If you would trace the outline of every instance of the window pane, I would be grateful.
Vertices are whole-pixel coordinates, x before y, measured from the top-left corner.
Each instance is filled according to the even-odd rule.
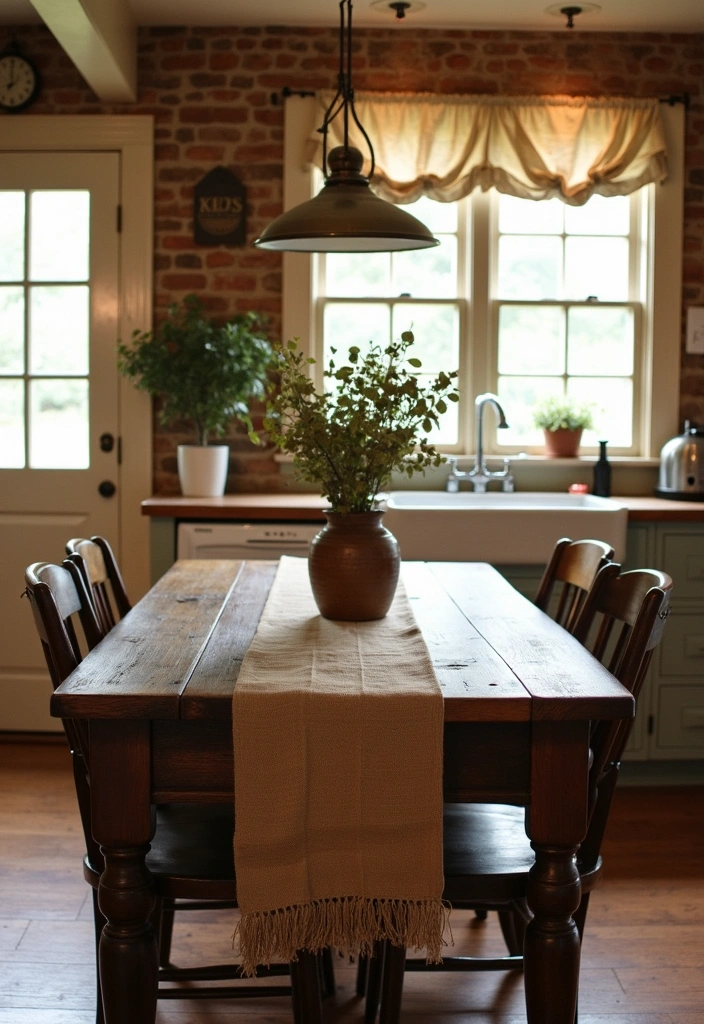
[[[326,294],[333,296],[376,297],[389,295],[390,285],[390,268],[391,262],[389,253],[336,253],[325,256],[326,280]]]
[[[89,217],[90,193],[86,191],[38,191],[30,194],[30,281],[68,281],[87,280],[89,275]]]
[[[422,371],[436,375],[440,371],[451,372],[457,369],[459,364],[459,311],[455,305],[406,304],[400,303],[394,307],[392,337],[398,339],[405,330],[412,330],[415,339],[411,355],[422,360]]]
[[[459,437],[459,403],[447,402],[447,412],[440,417],[440,423],[438,427],[433,427],[431,431],[427,436],[431,442],[438,447],[456,445]],[[432,383],[435,375],[419,373],[418,378],[420,385],[424,388],[428,388]]]
[[[89,466],[88,382],[84,380],[39,380],[30,382],[30,468],[59,469],[85,469]]]
[[[20,380],[0,380],[0,468],[23,468],[25,464],[24,429],[24,382]]]
[[[606,197],[594,195],[582,207],[565,206],[565,231],[569,234],[628,235],[630,220],[629,214],[630,202],[627,196]]]
[[[30,291],[30,365],[32,374],[51,374],[84,375],[88,373],[89,346],[89,290],[87,286],[35,286]]]
[[[395,253],[392,258],[393,276],[392,294],[417,297],[450,298],[457,294],[457,240],[455,236],[441,236],[439,246],[429,249]]]
[[[633,315],[631,308],[594,308],[579,307],[568,310],[568,374],[588,375],[597,371],[610,376],[624,376],[632,374],[634,366]]]
[[[546,306],[501,306],[499,312],[499,348],[498,361],[500,374],[563,374],[565,369],[565,312],[562,307]]]
[[[592,431],[585,431],[582,444],[595,447],[599,439],[606,440],[614,447],[630,447],[632,443],[633,385],[631,379],[600,377],[574,378],[568,382],[568,393],[578,401],[589,403],[592,407],[595,427]]]
[[[25,193],[18,191],[2,191],[0,195],[0,281],[22,281],[24,277],[25,200]]]
[[[15,374],[24,373],[24,291],[22,287],[1,287],[0,292],[0,373]]]
[[[330,347],[336,348],[335,365],[339,366],[346,360],[349,347],[355,345],[364,350],[371,341],[384,347],[390,342],[390,310],[387,305],[377,303],[361,304],[339,303],[330,303],[325,306],[324,325],[324,336],[325,340],[324,363],[326,367],[331,354]]]
[[[537,234],[561,234],[563,230],[563,213],[565,206],[560,200],[538,201],[521,199],[503,194],[499,198],[499,232],[504,233]]]
[[[628,299],[628,264],[629,252],[627,238],[580,238],[566,238],[565,247],[565,289],[566,297],[585,300],[592,295],[602,301],[624,301]]]
[[[559,298],[561,278],[562,250],[562,238],[506,235],[499,238],[499,264],[498,297],[509,299],[529,299],[538,300]]]
[[[414,203],[402,205],[401,208],[420,220],[434,234],[452,232],[457,232],[458,220],[457,204],[455,202],[443,203],[426,197],[422,197]]]
[[[497,445],[515,445],[538,446],[544,443],[543,431],[533,425],[533,409],[539,401],[551,394],[563,395],[564,387],[563,378],[539,377],[499,377],[498,386],[498,395],[508,423],[508,428],[496,432]]]

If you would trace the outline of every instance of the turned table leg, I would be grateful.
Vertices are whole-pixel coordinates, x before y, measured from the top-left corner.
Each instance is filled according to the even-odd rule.
[[[528,817],[527,830],[536,854],[536,862],[530,872],[527,896],[528,904],[534,916],[526,931],[524,949],[525,992],[528,1024],[574,1024],[579,983],[580,939],[573,917],[580,903],[581,887],[575,856],[586,831],[588,796],[588,777],[589,723],[584,721],[552,723],[539,721],[533,723],[531,806]]]
[[[106,1024],[153,1024],[156,1014],[158,960],[156,936],[149,920],[155,901],[152,879],[144,863],[152,834],[150,792],[149,721],[101,721],[90,722],[90,765],[92,825],[94,837],[101,847],[105,860],[98,893],[99,907],[106,920],[100,940],[99,967]]]

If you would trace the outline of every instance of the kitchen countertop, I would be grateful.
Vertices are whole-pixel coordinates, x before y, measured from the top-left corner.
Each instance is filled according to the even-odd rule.
[[[322,510],[327,506],[326,500],[317,495],[306,493],[290,494],[248,494],[226,495],[220,498],[168,497],[153,496],[141,503],[142,515],[184,519],[249,520],[324,521]],[[614,496],[614,500],[621,502],[629,509],[629,521],[659,521],[704,522],[704,502],[678,501],[646,496]]]

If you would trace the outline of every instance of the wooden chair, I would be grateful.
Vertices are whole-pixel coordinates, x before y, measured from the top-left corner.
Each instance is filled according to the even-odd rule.
[[[156,830],[146,862],[152,876],[157,903],[152,920],[158,936],[163,900],[192,900],[212,907],[224,905],[236,907],[233,844],[234,808],[227,805],[171,805],[156,807]],[[63,566],[36,562],[25,571],[25,594],[29,599],[54,689],[68,676],[82,659],[73,621],[78,618],[85,630],[88,646],[94,646],[103,637],[82,575]],[[97,1024],[103,1024],[103,1012],[98,965],[98,947],[104,921],[98,905],[98,886],[104,863],[100,849],[92,837],[91,823],[89,747],[86,723],[79,721],[63,721],[73,760],[74,778],[85,842],[84,877],[92,887],[96,944]],[[184,969],[160,965],[159,982],[185,982],[184,988],[167,988],[159,984],[159,998],[231,998],[292,994],[290,986],[246,984],[200,987],[190,984],[199,981],[242,980],[236,965],[228,964]],[[298,984],[318,985],[309,975],[323,969],[304,956],[299,974],[292,976],[294,1020],[301,1024]],[[289,973],[289,964],[277,964],[258,972],[257,977],[271,978]],[[322,980],[330,980],[326,972]]]
[[[606,542],[590,539],[573,541],[568,538],[562,538],[557,542],[542,578],[534,602],[542,610],[551,614],[550,605],[554,593],[557,597],[557,606],[552,617],[572,633],[584,600],[600,568],[613,558],[614,551]]]
[[[107,540],[99,535],[89,539],[83,538],[72,538],[66,545],[67,556],[75,563],[83,575],[88,591],[92,596],[97,615],[105,634],[114,626],[116,621],[124,616],[132,607],[126,592],[123,580],[112,550]]]
[[[381,1006],[381,1024],[395,1024],[399,1021],[404,971],[521,969],[523,934],[530,919],[526,901],[528,874],[535,858],[524,828],[524,808],[507,805],[477,804],[445,804],[443,822],[445,897],[455,908],[484,907],[508,916],[514,932],[508,955],[494,958],[446,957],[441,965],[427,965],[423,959],[406,959],[405,949],[384,943]],[[650,569],[620,573],[617,564],[609,563],[601,568],[574,624],[574,635],[593,652],[637,699],[655,647],[660,641],[669,609],[672,581],[668,575]],[[574,918],[581,942],[590,894],[598,882],[602,866],[600,850],[622,755],[633,720],[593,723],[591,738],[592,760],[589,777],[590,802],[587,834],[577,856],[583,896]],[[376,1007],[368,1005],[365,1019],[369,1024],[376,1018]],[[552,978],[549,984],[559,986],[559,978]]]

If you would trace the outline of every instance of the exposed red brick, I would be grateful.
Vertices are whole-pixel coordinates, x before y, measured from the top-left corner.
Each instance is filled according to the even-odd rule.
[[[179,121],[186,123],[198,123],[202,124],[215,122],[242,123],[248,119],[248,111],[246,107],[212,106],[186,106],[179,109]]]
[[[206,266],[209,268],[232,266],[235,262],[235,255],[229,251],[221,249],[208,253],[206,257]]]
[[[195,54],[183,54],[171,56],[163,58],[160,65],[163,70],[197,70],[206,67],[205,55],[198,53]]]
[[[225,53],[214,53],[209,56],[209,65],[212,70],[229,70],[238,67],[241,59],[239,54],[229,52]]]
[[[203,291],[207,286],[208,280],[205,274],[191,273],[171,273],[163,275],[162,282],[163,287],[171,291]]]
[[[194,244],[192,235],[164,235],[161,239],[160,245],[167,250],[185,250],[194,248]]]
[[[186,149],[185,155],[187,159],[206,161],[222,161],[225,151],[224,147],[210,146],[199,145],[201,146],[191,146]]]
[[[219,274],[214,274],[212,283],[214,290],[219,291],[229,290],[243,292],[253,293],[256,289],[257,282],[255,277],[241,274],[233,274],[229,275]]]

